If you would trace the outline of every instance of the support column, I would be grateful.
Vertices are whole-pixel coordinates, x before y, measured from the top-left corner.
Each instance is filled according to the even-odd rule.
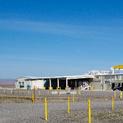
[[[68,79],[66,77],[66,90],[68,87]]]
[[[57,89],[59,89],[59,79],[57,77]]]
[[[101,74],[100,78],[101,76],[101,79],[102,91],[104,90],[104,86],[103,77]]]
[[[75,88],[77,88],[77,81],[75,79]]]
[[[49,90],[52,90],[51,78],[50,80],[49,78]]]
[[[115,74],[115,82],[117,80],[117,76]]]

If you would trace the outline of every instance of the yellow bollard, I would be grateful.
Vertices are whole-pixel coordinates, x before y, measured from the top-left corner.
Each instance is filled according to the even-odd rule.
[[[67,112],[70,113],[70,97],[68,95],[68,101]]]
[[[34,105],[35,102],[35,85],[34,88],[32,92],[32,101]]]
[[[35,103],[34,94],[32,92],[32,103],[34,104]]]
[[[92,113],[91,108],[91,101],[92,100],[88,99],[88,123],[92,123],[91,114],[92,116],[91,111]]]
[[[48,118],[48,105],[47,98],[45,98],[44,101],[44,111],[45,119],[47,122]]]
[[[114,97],[116,100],[116,91],[114,91]]]
[[[123,97],[123,94],[121,90],[120,92],[120,97],[121,101]]]
[[[115,109],[115,99],[113,95],[112,97],[112,109],[113,113]]]

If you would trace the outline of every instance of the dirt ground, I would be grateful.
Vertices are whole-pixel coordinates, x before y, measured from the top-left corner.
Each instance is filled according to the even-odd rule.
[[[48,121],[45,121],[44,118],[44,107],[43,103],[38,103],[34,104],[28,103],[4,103],[0,104],[0,123],[48,123],[88,123],[87,101],[77,102],[71,102],[71,111],[68,115],[67,110],[67,103],[66,101],[63,103],[64,102],[60,103],[49,103],[48,106],[48,113],[49,111],[48,117]],[[123,105],[123,101],[120,100],[115,102],[115,110],[116,111],[112,112],[111,105],[111,101],[109,100],[93,100],[91,104],[92,108],[92,123],[123,123],[123,111],[122,109]]]

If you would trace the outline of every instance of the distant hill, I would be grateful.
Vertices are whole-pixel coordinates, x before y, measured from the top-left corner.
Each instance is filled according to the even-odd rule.
[[[0,86],[3,87],[14,87],[15,80],[13,79],[0,79]]]

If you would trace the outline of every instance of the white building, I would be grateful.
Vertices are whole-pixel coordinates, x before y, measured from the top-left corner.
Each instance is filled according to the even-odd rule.
[[[68,76],[63,76],[45,77],[26,77],[18,78],[15,84],[15,87],[18,89],[33,89],[35,86],[35,88],[44,89],[60,89],[58,88],[65,89],[67,88],[76,89],[80,87],[84,88],[91,87],[88,89],[97,90],[110,90],[114,88],[115,87],[119,86],[123,88],[123,72],[118,68],[123,68],[123,66],[121,65],[117,66],[112,67],[112,69],[108,71],[92,71],[87,74],[80,75]]]
[[[17,79],[15,85],[16,89],[33,89],[34,87],[40,89],[61,89],[59,88],[63,89],[71,87],[70,88],[72,89],[80,87],[82,85],[84,86],[86,82],[86,85],[90,85],[89,84],[94,78],[94,76],[92,75],[77,75],[75,76],[62,76],[46,77],[22,77],[21,79],[21,77]]]
[[[24,77],[20,78],[18,78],[15,84],[16,89],[32,89],[36,88],[39,89],[43,89],[44,88],[45,80],[27,80],[30,78]]]

